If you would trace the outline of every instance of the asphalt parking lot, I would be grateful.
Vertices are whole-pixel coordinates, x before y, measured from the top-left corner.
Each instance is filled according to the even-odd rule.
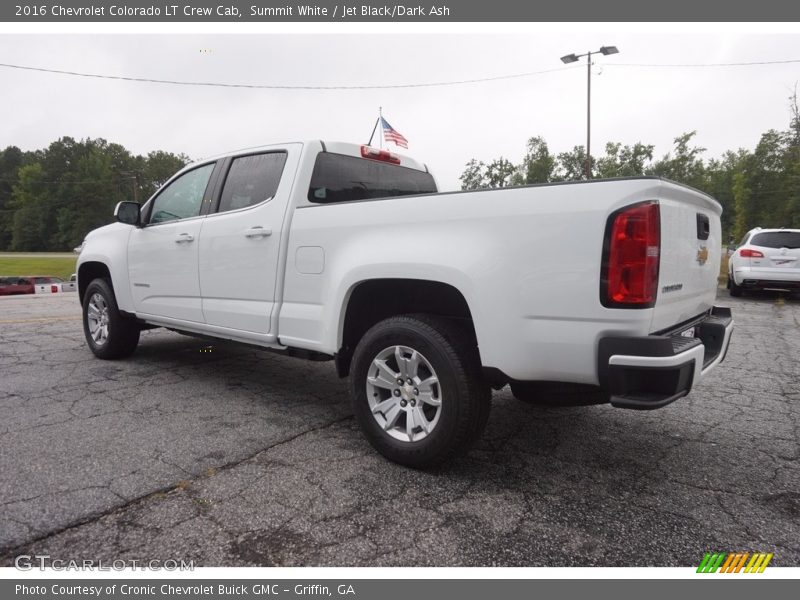
[[[346,383],[336,378],[332,364],[307,362],[231,344],[212,344],[162,330],[147,331],[134,357],[118,362],[97,361],[85,346],[75,294],[0,298],[0,566],[10,566],[17,554],[44,554],[63,559],[193,559],[196,565],[519,566],[696,566],[706,551],[774,551],[773,566],[800,566],[800,300],[771,294],[732,300],[720,289],[720,303],[732,306],[737,325],[728,359],[688,397],[656,412],[633,412],[606,407],[538,408],[516,401],[507,389],[495,393],[487,434],[467,457],[434,472],[417,472],[387,462],[370,449],[351,416]]]

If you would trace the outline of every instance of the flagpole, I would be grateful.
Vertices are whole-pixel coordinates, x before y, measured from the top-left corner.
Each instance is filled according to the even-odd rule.
[[[374,135],[379,123],[380,119],[376,119],[376,121],[373,128],[372,133],[367,144],[367,146],[371,146]]]
[[[379,120],[381,127],[381,133],[379,137],[380,143],[379,147],[382,151],[382,145],[384,134],[383,130],[382,115],[382,107],[379,106]]]

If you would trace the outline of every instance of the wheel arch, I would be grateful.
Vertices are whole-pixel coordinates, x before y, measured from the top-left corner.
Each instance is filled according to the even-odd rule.
[[[95,279],[100,278],[104,278],[108,280],[113,290],[114,288],[110,270],[105,263],[98,261],[88,261],[81,263],[77,271],[78,281],[78,293],[80,302],[83,303],[86,290],[91,282]]]
[[[464,294],[454,285],[439,281],[410,278],[374,278],[360,281],[352,285],[346,295],[342,306],[338,336],[339,341],[336,362],[337,372],[341,378],[349,374],[353,352],[358,342],[370,327],[387,318],[401,314],[424,313],[450,318],[461,323],[473,341],[477,340],[472,311]]]

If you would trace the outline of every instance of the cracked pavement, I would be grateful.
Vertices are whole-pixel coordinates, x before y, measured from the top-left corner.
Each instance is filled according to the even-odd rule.
[[[337,379],[332,364],[304,361],[232,344],[202,341],[159,329],[145,332],[136,355],[124,361],[104,362],[94,358],[84,344],[76,295],[0,298],[0,566],[10,566],[17,554],[46,554],[66,560],[194,559],[196,566],[300,565],[365,566],[697,566],[705,551],[774,551],[773,566],[800,566],[800,300],[769,294],[732,299],[721,289],[719,303],[733,307],[736,327],[727,360],[687,397],[652,413],[602,407],[550,408],[530,406],[513,399],[508,388],[495,393],[486,435],[466,457],[435,471],[417,472],[385,461],[364,441],[351,415],[346,382]]]

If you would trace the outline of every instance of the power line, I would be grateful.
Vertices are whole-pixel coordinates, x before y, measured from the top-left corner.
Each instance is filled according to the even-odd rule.
[[[0,67],[23,70],[89,78],[187,86],[257,89],[288,90],[360,90],[441,87],[515,79],[578,68],[575,66],[563,67],[513,74],[461,80],[418,83],[375,85],[337,85],[333,86],[315,85],[284,85],[262,84],[228,83],[193,81],[184,81],[102,74],[79,72],[4,63],[0,63]]]
[[[693,68],[716,67],[730,67],[790,64],[800,63],[800,59],[789,59],[787,60],[765,61],[739,62],[721,63],[683,63],[663,64],[635,63],[623,63],[615,62],[603,63],[603,67],[609,66],[616,67],[649,67],[657,68],[661,67],[674,68]]]
[[[195,81],[186,81],[117,75],[99,74],[4,63],[0,63],[0,67],[53,74],[99,79],[186,86],[255,89],[290,90],[357,90],[443,87],[517,79],[578,68],[580,66],[567,66],[528,72],[460,80],[414,83],[377,85],[288,85],[266,84],[230,83]],[[674,63],[670,64],[658,63],[605,63],[604,66],[617,67],[666,68],[703,68],[757,66],[800,63],[800,59],[719,63]]]

